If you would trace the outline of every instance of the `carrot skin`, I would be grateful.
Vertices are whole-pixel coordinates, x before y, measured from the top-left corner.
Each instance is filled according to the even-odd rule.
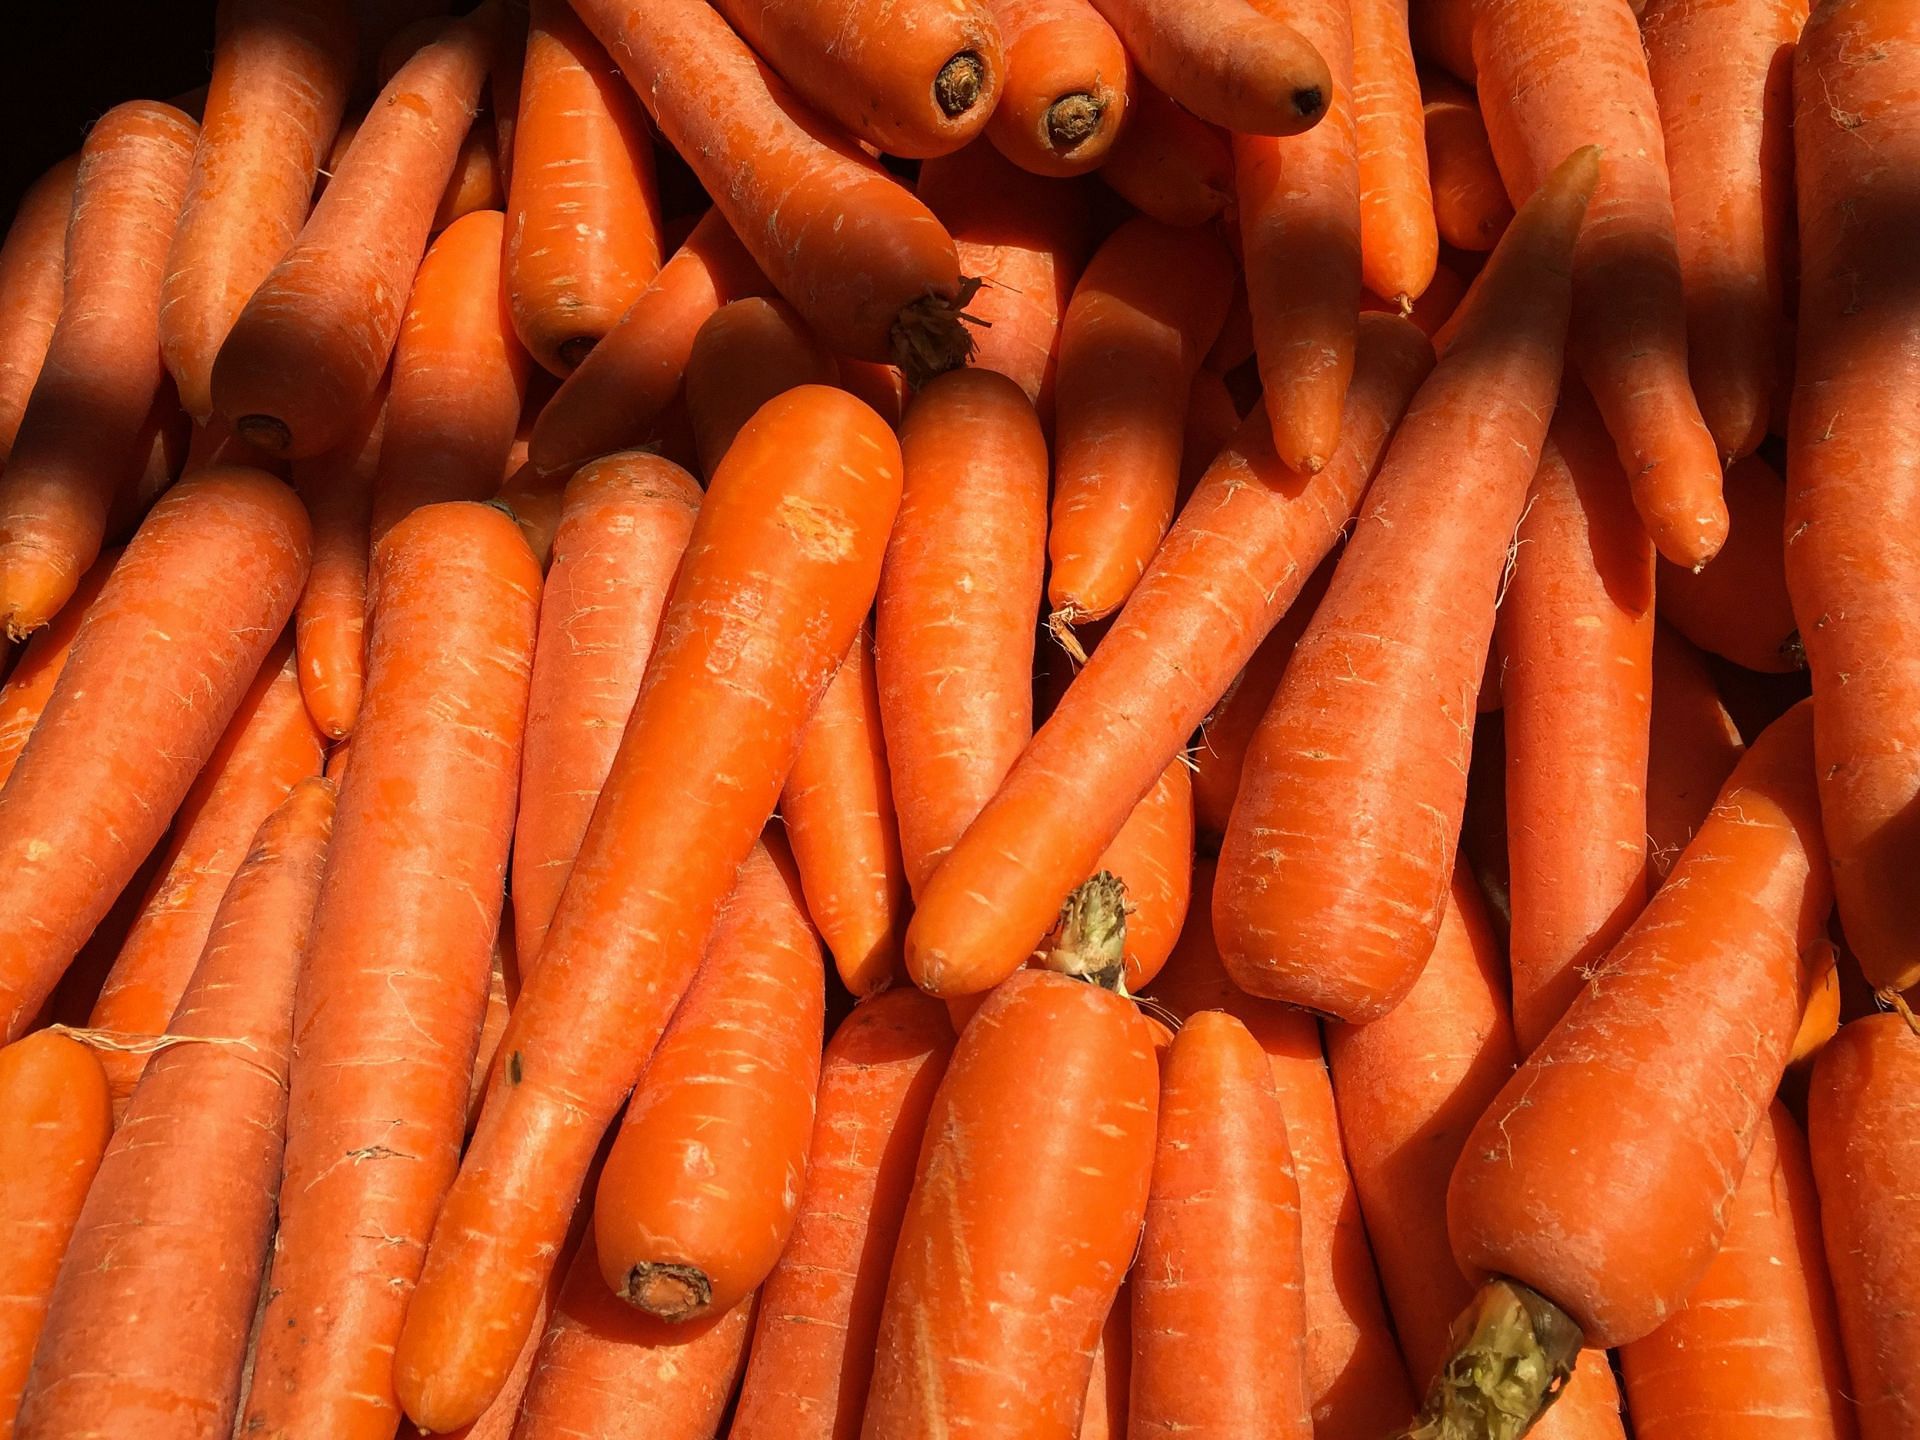
[[[1721,788],[1745,748],[1739,729],[1721,700],[1700,654],[1668,627],[1657,624],[1654,647],[1654,680],[1646,798],[1649,880],[1656,885],[1663,880],[1708,815]]]
[[[1041,176],[1060,177],[1082,174],[1099,166],[1122,131],[1128,101],[1130,68],[1124,47],[1110,25],[1087,0],[988,0],[987,7],[999,31],[1004,57],[1002,92],[986,125],[986,137],[1001,154],[1024,170]]]
[[[1194,852],[1194,829],[1191,773],[1184,756],[1172,760],[1153,789],[1138,803],[1095,867],[1120,877],[1126,889],[1125,982],[1129,993],[1137,992],[1160,972],[1178,941],[1189,908]]]
[[[98,595],[122,552],[110,548],[85,572],[68,603],[24,647],[0,691],[0,788],[4,787],[49,700],[67,662],[84,616]]]
[[[1805,668],[1805,648],[1797,628],[1786,577],[1784,548],[1786,493],[1780,476],[1765,459],[1751,454],[1733,463],[1727,471],[1724,489],[1730,517],[1728,540],[1713,564],[1696,574],[1664,561],[1658,571],[1660,617],[1698,647],[1752,671],[1787,674]]]
[[[749,296],[722,306],[700,327],[687,360],[683,396],[703,476],[712,476],[739,430],[768,399],[799,384],[839,384],[839,366],[832,355],[784,300]]]
[[[80,156],[74,155],[62,160],[33,182],[22,197],[0,246],[0,466],[9,459],[31,392],[42,367],[64,297],[65,244]]]
[[[1407,0],[1349,0],[1353,37],[1352,97],[1359,182],[1362,276],[1368,291],[1387,300],[1417,299],[1431,282],[1438,259],[1439,239],[1424,136],[1424,113],[1409,35]]]
[[[1234,197],[1233,154],[1226,134],[1194,116],[1136,73],[1133,80],[1127,123],[1099,172],[1102,182],[1144,214],[1167,225],[1201,225],[1223,211]]]
[[[1440,238],[1449,246],[1469,252],[1490,251],[1513,218],[1513,207],[1506,192],[1474,93],[1438,75],[1423,78],[1424,128],[1435,217]]]
[[[294,482],[307,507],[313,527],[313,563],[296,611],[296,648],[302,692],[317,726],[331,740],[349,736],[357,719],[365,684],[365,632],[373,499],[385,422],[385,394],[377,394],[362,420],[337,450],[293,465]]]

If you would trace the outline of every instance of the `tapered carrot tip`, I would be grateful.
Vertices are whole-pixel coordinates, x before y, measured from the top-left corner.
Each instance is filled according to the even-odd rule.
[[[964,313],[982,283],[980,277],[963,277],[952,300],[931,292],[904,308],[894,324],[891,339],[894,362],[903,372],[916,390],[941,373],[964,366],[972,357],[975,345],[967,326],[975,322]]]
[[[620,1290],[621,1298],[661,1320],[676,1323],[706,1312],[711,1303],[711,1284],[707,1275],[697,1267],[669,1262],[641,1262],[631,1267]]]
[[[1124,994],[1124,952],[1126,929],[1126,894],[1124,882],[1104,869],[1074,890],[1063,904],[1059,921],[1043,947],[1042,962],[1045,967]]]
[[[49,622],[73,590],[74,581],[62,581],[59,570],[28,555],[19,560],[0,562],[0,625],[6,638],[21,643]]]
[[[1419,1417],[1395,1440],[1519,1440],[1562,1392],[1571,1377],[1583,1338],[1578,1326],[1552,1302],[1519,1282],[1497,1278],[1487,1281],[1454,1326],[1454,1351],[1433,1383]]]
[[[241,416],[234,424],[235,432],[247,442],[273,455],[284,455],[293,443],[289,427],[277,417],[263,414]]]
[[[935,98],[944,115],[950,119],[965,115],[978,101],[986,77],[986,66],[981,57],[972,51],[962,51],[953,56],[942,68],[936,77],[934,87]]]

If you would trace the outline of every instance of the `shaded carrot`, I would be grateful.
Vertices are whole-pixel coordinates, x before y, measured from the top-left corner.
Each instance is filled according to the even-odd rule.
[[[1167,225],[1200,225],[1221,212],[1234,197],[1233,156],[1228,139],[1219,129],[1194,116],[1136,73],[1133,77],[1126,124],[1098,173],[1105,184],[1143,213]]]
[[[1408,0],[1349,0],[1353,52],[1352,103],[1359,182],[1362,277],[1367,288],[1383,298],[1412,300],[1423,294],[1434,276],[1439,244],[1434,201],[1428,171],[1423,108],[1408,30]]]
[[[895,365],[838,357],[837,364],[839,385],[871,408],[897,432],[914,392],[904,373]]]
[[[1786,491],[1780,476],[1763,458],[1752,454],[1730,465],[1724,480],[1730,519],[1728,539],[1713,564],[1696,574],[1664,561],[1659,570],[1659,608],[1662,619],[1695,645],[1753,671],[1784,673],[1805,668],[1805,656],[1786,583],[1784,546]]]
[[[339,739],[351,733],[359,713],[365,680],[365,627],[373,497],[385,426],[384,385],[338,449],[294,464],[294,482],[313,520],[313,564],[296,611],[296,646],[302,692],[316,724],[329,738]]]
[[[800,384],[832,385],[838,382],[836,361],[789,305],[778,299],[748,297],[722,306],[700,327],[686,362],[685,401],[704,475],[711,478],[739,430],[767,400]]]
[[[1698,651],[1662,624],[1655,634],[1653,698],[1646,798],[1649,872],[1654,883],[1662,881],[1708,815],[1718,793],[1744,749],[1740,732],[1719,696]]]
[[[1513,218],[1513,208],[1500,175],[1475,94],[1440,74],[1428,74],[1420,81],[1424,103],[1424,129],[1435,218],[1439,236],[1448,245],[1470,252],[1490,251]]]
[[[1129,65],[1118,36],[1087,0],[988,0],[987,7],[998,29],[1004,56],[1002,91],[988,121],[985,134],[997,150],[1023,169],[1042,176],[1078,175],[1099,166],[1121,132],[1127,104]]]
[[[1443,68],[1459,81],[1472,86],[1476,80],[1476,67],[1473,49],[1473,0],[1418,0],[1409,7],[1410,28],[1417,58]]]
[[[64,293],[65,245],[80,157],[73,155],[55,165],[25,190],[0,246],[0,466],[9,457],[32,390],[41,369],[60,311]]]
[[[1119,33],[1131,58],[1148,80],[1202,120],[1242,134],[1279,136],[1296,134],[1320,124],[1332,100],[1329,64],[1313,40],[1277,17],[1276,8],[1255,0],[1204,0],[1184,6],[1164,6],[1149,0],[1092,0]]]
[[[484,1015],[471,1069],[466,1110],[467,1128],[469,1132],[477,1117],[512,1007],[517,995],[522,974],[516,943],[515,916],[510,894],[503,901],[501,916],[494,938]]]
[[[1097,863],[1096,871],[1109,871],[1123,882],[1126,898],[1125,983],[1130,993],[1146,985],[1160,972],[1178,941],[1189,908],[1194,850],[1194,831],[1191,772],[1184,756],[1171,761],[1154,787],[1139,802]]]
[[[1129,1425],[1128,1402],[1132,1340],[1130,1287],[1123,1284],[1108,1315],[1093,1353],[1086,1401],[1077,1440],[1126,1440]]]
[[[1436,267],[1433,280],[1405,316],[1430,339],[1437,337],[1458,309],[1467,292],[1468,286],[1455,270],[1443,263]],[[1401,307],[1396,303],[1363,293],[1360,307],[1363,313],[1373,311],[1400,313]],[[1497,698],[1497,689],[1491,693]],[[1483,689],[1483,697],[1489,693]]]
[[[1215,457],[1225,448],[1239,428],[1241,416],[1231,390],[1220,375],[1203,365],[1195,374],[1190,388],[1183,431],[1180,473],[1177,491],[1177,504],[1182,507]]]
[[[480,116],[475,119],[461,143],[447,187],[443,191],[431,223],[431,233],[437,235],[464,217],[478,211],[502,209],[507,199],[501,181],[492,116]]]
[[[72,647],[86,613],[103,586],[122,552],[110,548],[83,574],[74,593],[49,624],[31,638],[0,690],[0,787],[4,787],[51,696],[72,651]]]
[[[102,535],[105,545],[124,544],[158,499],[188,469],[194,426],[180,405],[170,380],[164,380],[129,451],[130,463],[125,467],[108,506]],[[228,454],[205,457],[194,468],[204,468],[209,464],[248,464],[237,445]],[[269,472],[284,480],[285,474],[269,465]]]

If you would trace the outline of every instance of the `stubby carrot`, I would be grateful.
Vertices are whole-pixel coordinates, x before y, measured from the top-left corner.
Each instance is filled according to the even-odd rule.
[[[1109,152],[1099,174],[1104,183],[1146,215],[1169,225],[1200,225],[1218,214],[1233,200],[1233,155],[1225,134],[1191,114],[1136,73],[1125,127]]]
[[[307,943],[333,816],[333,785],[317,776],[300,783],[260,826],[213,922],[205,948],[80,1212],[51,1300],[14,1434],[24,1440],[126,1431],[161,1440],[230,1433],[240,1400],[241,1375],[279,1189],[294,993]]]
[[[535,1302],[603,1129],[634,1083],[693,973],[734,875],[772,811],[806,718],[853,639],[876,589],[883,542],[899,501],[898,442],[873,412],[840,390],[803,386],[768,403],[735,440],[702,505],[648,673],[541,953],[502,1042],[502,1055],[522,1057],[517,1082],[498,1067],[459,1178],[447,1197],[400,1342],[395,1371],[408,1414],[428,1428],[445,1429],[474,1418],[498,1389],[529,1328]]]
[[[1004,55],[1002,91],[987,123],[986,135],[996,149],[1021,168],[1046,177],[1082,174],[1100,164],[1121,132],[1126,112],[1130,66],[1118,36],[1088,0],[987,0],[999,32]]]
[[[1352,101],[1359,180],[1362,277],[1368,291],[1387,300],[1416,300],[1430,284],[1438,258],[1439,235],[1427,161],[1423,105],[1408,32],[1408,0],[1349,0],[1353,51]]]
[[[215,746],[292,611],[309,563],[309,525],[298,501],[284,485],[263,473],[234,467],[204,471],[174,488],[153,509],[85,615],[64,670],[0,797],[0,871],[9,876],[0,905],[0,1036],[17,1037],[160,836]]]
[[[197,127],[172,106],[133,100],[116,107],[95,123],[82,150],[65,253],[64,299],[0,480],[0,629],[16,640],[50,621],[100,551],[116,487],[132,476],[145,454],[135,446],[164,378],[157,344],[163,263],[185,189]]]
[[[1424,106],[1424,130],[1435,219],[1440,238],[1450,246],[1470,252],[1490,251],[1513,218],[1513,207],[1500,176],[1476,95],[1440,74],[1429,74],[1420,80]]]
[[[360,709],[365,679],[365,626],[373,496],[384,432],[385,396],[383,386],[338,449],[293,465],[294,482],[307,507],[313,526],[313,568],[296,610],[296,648],[302,692],[316,724],[329,739],[341,739],[352,731]]]
[[[386,1437],[400,1418],[393,1391],[392,1350],[435,1212],[457,1165],[507,863],[540,576],[513,521],[489,505],[452,504],[423,508],[394,528],[374,557],[366,699],[355,735],[296,1007],[284,1174],[275,1258],[243,1430],[281,1436]]]
[[[9,457],[35,381],[39,375],[58,318],[64,293],[65,243],[80,158],[76,154],[56,164],[25,190],[0,246],[0,465]]]
[[[720,307],[699,329],[687,359],[684,396],[703,475],[711,478],[739,430],[767,400],[800,384],[832,385],[839,380],[835,359],[784,300],[751,296]]]
[[[72,651],[72,647],[86,613],[103,586],[122,552],[110,548],[84,573],[72,597],[47,626],[33,635],[0,689],[0,787],[4,787],[51,696]]]
[[[1754,671],[1784,673],[1805,668],[1805,649],[1796,624],[1785,573],[1786,492],[1780,476],[1765,459],[1752,454],[1730,465],[1724,480],[1730,519],[1728,539],[1714,563],[1696,574],[1664,561],[1659,568],[1658,593],[1661,618],[1698,647]]]
[[[1659,624],[1655,633],[1653,698],[1646,797],[1648,869],[1655,885],[1663,880],[1710,811],[1720,789],[1745,748],[1738,727],[1722,701],[1700,653],[1666,626]]]
[[[1295,134],[1319,125],[1332,101],[1329,64],[1309,38],[1281,19],[1280,8],[1260,0],[1201,0],[1175,7],[1148,0],[1092,0],[1120,35],[1131,58],[1147,79],[1200,119],[1241,134],[1281,136]]]

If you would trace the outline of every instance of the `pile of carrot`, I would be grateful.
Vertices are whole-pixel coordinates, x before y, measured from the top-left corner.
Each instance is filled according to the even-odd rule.
[[[204,91],[117,104],[19,201],[0,256],[0,1440],[395,1440],[1156,1440],[1920,1440],[1920,290],[1920,4],[1878,0],[219,0]]]

